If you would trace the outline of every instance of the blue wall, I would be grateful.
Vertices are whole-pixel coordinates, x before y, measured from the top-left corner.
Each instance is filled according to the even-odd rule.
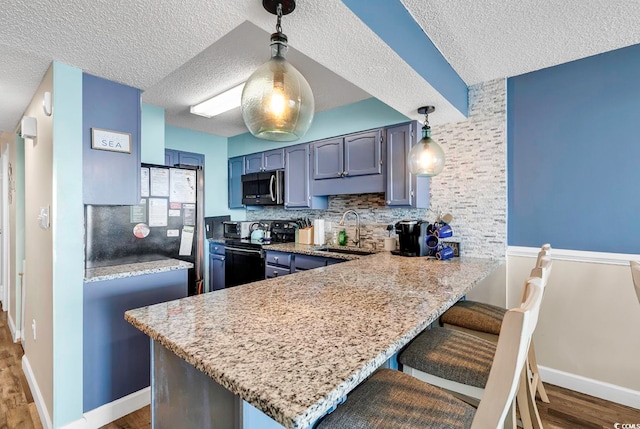
[[[82,133],[83,105],[83,76],[81,70],[55,61],[53,67],[53,108],[55,113],[53,123],[53,201],[52,205],[53,263],[53,409],[53,426],[57,428],[82,417],[82,361],[83,307],[82,303],[84,264],[84,209],[82,197],[83,193],[83,137]]]
[[[408,118],[375,98],[370,98],[352,104],[317,113],[309,130],[303,138],[293,142],[274,142],[258,139],[247,133],[228,138],[228,156],[230,157],[263,151],[275,148],[298,144],[365,130],[376,128],[408,121]]]
[[[164,108],[155,106],[142,104],[141,115],[141,163],[158,164],[163,165],[165,160],[164,156],[165,140],[165,113]]]
[[[205,154],[205,216],[223,215],[228,213],[227,180],[227,138],[201,132],[170,126],[166,126],[165,131],[165,148]],[[161,164],[164,164],[164,156]]]
[[[507,84],[509,221],[508,225],[508,245],[538,247],[545,242],[551,242],[555,248],[635,254],[640,253],[640,90],[640,44],[509,79]]]

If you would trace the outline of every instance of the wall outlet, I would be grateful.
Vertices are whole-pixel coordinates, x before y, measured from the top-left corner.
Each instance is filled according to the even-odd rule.
[[[33,339],[35,341],[37,337],[36,334],[36,321],[34,318],[32,321],[32,326],[31,324],[32,329]]]

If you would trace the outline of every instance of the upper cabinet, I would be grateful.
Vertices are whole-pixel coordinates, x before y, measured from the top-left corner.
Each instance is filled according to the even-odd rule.
[[[291,209],[298,208],[326,209],[328,202],[327,197],[312,197],[310,190],[311,181],[310,178],[310,144],[302,144],[285,148],[285,208]]]
[[[284,149],[275,149],[265,152],[247,155],[244,157],[245,167],[244,165],[245,174],[255,173],[265,171],[270,171],[284,169]]]
[[[312,186],[312,196],[318,196],[384,192],[386,171],[383,167],[383,157],[385,145],[383,130],[378,129],[311,143]]]
[[[383,142],[381,129],[367,132],[315,142],[311,144],[313,155],[313,179],[318,180],[378,174],[382,174],[382,154],[381,147]]]
[[[239,208],[244,208],[242,201],[242,185],[241,176],[246,173],[244,171],[245,161],[245,157],[241,156],[237,157],[231,158],[228,161],[228,205],[230,209]]]
[[[416,141],[418,123],[414,122],[389,128],[386,131],[387,159],[386,206],[401,206],[417,208],[429,208],[429,193],[430,177],[417,177],[410,174],[407,162],[409,152]]]
[[[140,90],[84,73],[83,78],[82,121],[83,143],[83,203],[90,205],[134,205],[140,203],[140,140],[141,118]]]
[[[169,149],[165,149],[165,166],[178,166],[182,165],[197,166],[204,167],[205,158],[204,154],[194,153],[184,151]]]

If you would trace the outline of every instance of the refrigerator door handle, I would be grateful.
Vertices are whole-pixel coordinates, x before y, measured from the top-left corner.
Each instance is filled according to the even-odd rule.
[[[270,194],[271,200],[275,202],[276,200],[275,196],[274,195],[274,185],[276,177],[276,175],[274,174],[272,174],[270,180],[270,186],[269,191],[270,189]]]

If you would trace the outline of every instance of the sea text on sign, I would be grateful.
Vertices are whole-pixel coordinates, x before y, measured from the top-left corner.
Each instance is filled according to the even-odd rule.
[[[92,128],[92,148],[109,151],[129,153],[131,152],[131,135],[128,133],[123,133],[112,131],[104,130],[96,128]]]

